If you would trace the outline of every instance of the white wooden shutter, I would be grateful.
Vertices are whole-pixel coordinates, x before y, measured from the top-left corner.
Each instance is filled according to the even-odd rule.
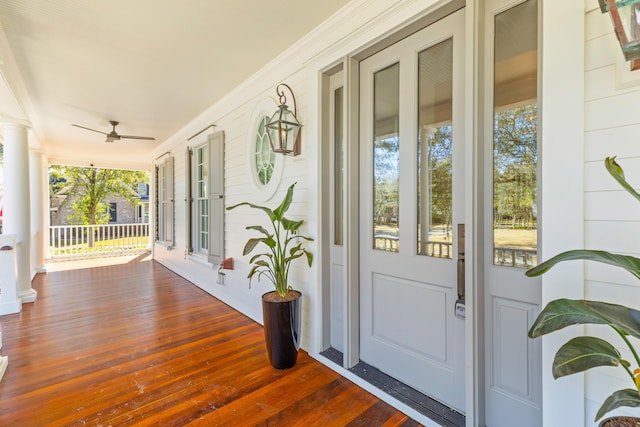
[[[214,264],[221,264],[224,257],[224,154],[224,131],[220,131],[208,136],[209,148],[209,174],[210,178],[209,189],[209,242],[208,261]]]

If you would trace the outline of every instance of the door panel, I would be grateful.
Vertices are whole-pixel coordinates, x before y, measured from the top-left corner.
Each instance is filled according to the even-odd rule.
[[[330,153],[331,163],[329,177],[330,199],[329,203],[331,216],[330,229],[330,299],[331,303],[330,312],[331,325],[330,330],[330,346],[344,353],[344,331],[345,325],[344,320],[346,292],[344,281],[344,201],[345,193],[344,189],[345,129],[344,122],[345,105],[343,75],[343,70],[330,77],[329,116],[330,140]]]
[[[341,259],[338,263],[331,262],[331,269],[330,278],[331,282],[330,289],[331,301],[330,314],[331,318],[330,337],[330,346],[341,352],[344,352],[344,282],[343,278],[344,272],[344,267]]]
[[[390,346],[397,346],[411,355],[435,362],[448,363],[447,348],[448,344],[446,335],[447,315],[447,294],[448,288],[427,283],[408,280],[376,273],[373,278],[373,311],[376,315],[373,320],[373,338]],[[387,303],[392,300],[405,309],[401,313],[395,312],[394,305]],[[422,325],[431,325],[427,329]]]
[[[486,424],[497,427],[516,425],[534,427],[541,425],[541,353],[540,340],[529,340],[526,333],[538,314],[541,295],[540,278],[526,278],[524,270],[536,264],[538,243],[537,228],[537,176],[538,120],[537,116],[538,92],[537,60],[538,56],[538,0],[491,0],[487,2],[485,23],[487,30],[485,76],[486,110],[485,123],[487,131],[484,142],[485,158],[490,160],[485,167],[485,187],[488,191],[484,201],[486,223],[484,228],[485,254],[484,276],[485,288],[485,332]]]
[[[399,42],[362,62],[360,70],[360,214],[360,330],[361,359],[403,382],[460,411],[464,411],[464,319],[455,316],[457,269],[452,255],[457,249],[455,224],[464,222],[464,126],[463,122],[464,14],[462,10]]]

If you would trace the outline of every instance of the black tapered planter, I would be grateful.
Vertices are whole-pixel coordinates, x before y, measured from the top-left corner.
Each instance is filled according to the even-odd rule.
[[[292,367],[296,364],[298,351],[300,346],[301,308],[301,293],[297,291],[290,291],[289,296],[286,300],[279,296],[274,291],[263,294],[262,300],[265,340],[270,362],[273,367],[277,369],[287,369]]]

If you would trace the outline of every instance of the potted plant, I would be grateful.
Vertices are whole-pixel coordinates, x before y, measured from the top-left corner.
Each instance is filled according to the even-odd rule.
[[[537,318],[528,333],[530,338],[535,338],[575,324],[597,324],[608,325],[620,336],[621,340],[629,349],[633,357],[631,361],[625,360],[615,346],[601,338],[590,336],[581,336],[571,339],[558,349],[553,362],[552,371],[555,378],[585,371],[598,366],[620,366],[626,371],[633,387],[615,391],[605,400],[597,413],[595,420],[599,420],[607,413],[619,407],[640,407],[640,357],[629,337],[640,338],[640,311],[625,306],[597,301],[558,299],[548,303]],[[587,260],[599,262],[619,267],[628,271],[636,277],[640,279],[640,259],[630,256],[622,255],[596,250],[571,250],[560,254],[527,271],[526,276],[537,276],[543,274],[560,262],[571,260]],[[640,201],[640,195],[625,180],[624,173],[613,157],[605,159],[605,167],[614,178],[631,194]],[[632,417],[613,417],[602,421],[601,426],[640,427],[640,419]]]
[[[273,210],[267,207],[244,202],[228,207],[227,211],[244,205],[263,211],[267,216],[271,224],[270,231],[259,225],[248,225],[245,229],[258,231],[262,236],[249,239],[244,246],[243,255],[248,255],[257,247],[266,250],[252,256],[250,260],[252,267],[248,275],[250,282],[256,274],[259,279],[264,277],[274,285],[275,289],[262,295],[263,318],[266,344],[271,365],[277,369],[286,369],[295,365],[300,342],[301,308],[300,304],[301,292],[292,289],[288,279],[291,262],[305,256],[310,268],[314,256],[304,248],[300,240],[313,241],[310,237],[299,235],[298,231],[304,220],[295,221],[284,217],[292,202],[295,182],[288,189],[283,201]]]

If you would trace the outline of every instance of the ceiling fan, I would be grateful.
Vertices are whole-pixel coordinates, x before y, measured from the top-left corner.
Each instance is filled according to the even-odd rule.
[[[100,133],[106,135],[106,139],[105,142],[111,142],[118,141],[124,138],[127,139],[152,140],[156,139],[153,137],[140,136],[124,135],[120,135],[116,132],[115,128],[120,122],[112,120],[108,122],[112,125],[112,131],[108,133],[78,125],[72,123],[72,126]]]

